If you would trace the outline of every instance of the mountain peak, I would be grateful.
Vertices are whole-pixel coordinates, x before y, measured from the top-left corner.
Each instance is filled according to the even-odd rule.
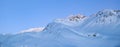
[[[116,23],[117,21],[117,24],[120,18],[120,10],[113,10],[109,9],[105,9],[103,10],[102,10],[98,12],[93,16],[95,16],[94,19],[96,18],[97,22],[96,20],[97,24],[99,22],[100,23],[104,23],[102,24],[107,23]]]
[[[75,15],[73,15],[68,17],[69,21],[80,21],[80,20],[85,18],[86,16],[79,14]]]
[[[96,16],[104,16],[105,17],[110,16],[114,16],[118,14],[119,12],[120,14],[120,10],[113,10],[109,9],[105,9],[103,10],[102,10],[97,13],[96,12]]]
[[[79,14],[75,15],[71,15],[65,18],[61,19],[57,19],[52,22],[55,22],[60,23],[68,25],[68,24],[72,24],[77,22],[77,23],[84,20],[86,17],[86,16]]]

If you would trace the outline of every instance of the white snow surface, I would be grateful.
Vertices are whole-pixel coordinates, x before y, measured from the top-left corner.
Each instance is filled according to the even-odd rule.
[[[44,29],[45,30],[43,30],[39,32],[28,32],[17,34],[8,34],[6,35],[0,34],[0,47],[120,47],[120,10],[114,10],[106,9],[101,11],[100,11],[95,14],[88,17],[87,16],[79,15],[74,16],[64,19],[58,19],[48,24]]]
[[[30,29],[23,30],[20,32],[19,33],[31,32],[39,32],[45,29],[43,28],[45,27],[37,27],[35,28],[28,28]]]

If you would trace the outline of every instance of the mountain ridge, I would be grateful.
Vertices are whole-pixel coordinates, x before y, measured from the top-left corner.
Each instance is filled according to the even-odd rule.
[[[42,31],[38,32],[28,32],[17,34],[12,35],[8,35],[8,37],[5,36],[7,35],[0,35],[0,40],[4,40],[5,41],[0,41],[0,47],[119,47],[120,45],[119,46],[120,40],[120,17],[119,19],[120,15],[120,11],[118,10],[112,10],[107,9],[100,11],[95,14],[90,16],[86,16],[79,14],[80,15],[71,16],[65,19],[57,19],[47,25]]]

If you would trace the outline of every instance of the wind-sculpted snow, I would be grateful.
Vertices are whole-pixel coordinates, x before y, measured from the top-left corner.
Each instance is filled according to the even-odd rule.
[[[100,11],[95,14],[88,17],[86,16],[80,15],[72,16],[68,18],[64,19],[58,19],[50,23],[45,27],[43,31],[39,32],[29,32],[21,33],[10,35],[2,35],[1,33],[0,38],[0,47],[120,47],[120,10],[109,10],[108,9]]]

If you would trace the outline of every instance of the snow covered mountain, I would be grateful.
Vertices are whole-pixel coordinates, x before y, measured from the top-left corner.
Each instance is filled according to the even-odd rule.
[[[0,47],[120,47],[120,10],[112,10],[106,9],[101,11],[100,11],[95,14],[92,15],[87,17],[87,16],[82,15],[78,14],[80,15],[71,16],[67,18],[63,19],[57,19],[50,23],[45,27],[43,31],[37,32],[28,32],[16,34],[10,35],[2,35],[1,33],[0,38]]]

